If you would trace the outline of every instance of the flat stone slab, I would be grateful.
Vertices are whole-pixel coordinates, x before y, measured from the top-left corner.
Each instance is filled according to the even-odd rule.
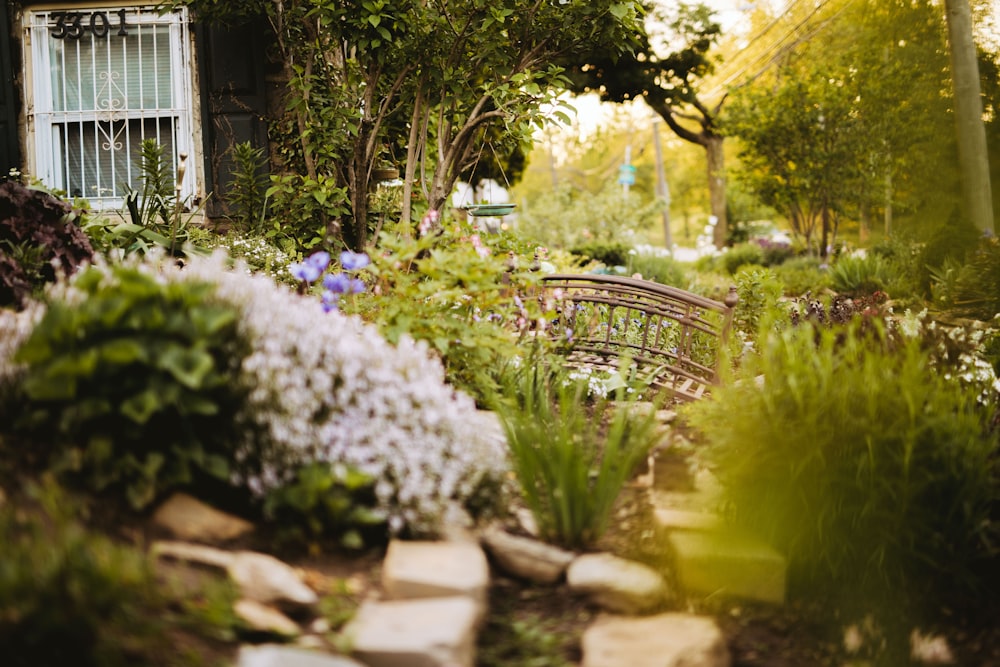
[[[261,646],[245,646],[241,647],[238,658],[237,667],[366,667],[360,663],[349,658],[311,650],[306,650],[277,645],[263,645]]]
[[[165,529],[180,540],[208,542],[223,542],[240,537],[254,531],[254,525],[243,519],[216,509],[187,494],[178,492],[174,494],[158,507],[152,518],[153,523]]]
[[[659,527],[669,531],[676,530],[687,530],[714,531],[723,528],[720,518],[715,514],[693,510],[664,508],[655,508],[654,513],[654,520]]]
[[[759,539],[732,531],[718,531],[674,530],[667,537],[676,555],[676,574],[681,585],[689,594],[718,595],[781,604],[785,600],[786,561],[774,548]]]
[[[344,632],[355,657],[370,667],[474,667],[479,607],[475,601],[465,596],[460,597],[364,602]]]
[[[569,565],[577,555],[572,552],[567,551],[538,540],[510,534],[498,527],[492,526],[483,531],[482,542],[499,568],[508,574],[537,583],[548,584],[555,583],[561,579]]]
[[[484,608],[486,603],[489,584],[489,566],[485,555],[479,544],[463,542],[393,540],[389,545],[382,567],[382,584],[388,599],[413,599],[456,596],[460,595],[468,597]]]
[[[622,617],[601,617],[584,632],[582,639],[583,660],[582,667],[730,667],[731,660],[723,634],[713,619],[681,613],[667,613],[642,618]]]
[[[661,574],[646,565],[606,553],[582,554],[572,562],[567,570],[567,582],[571,590],[587,595],[593,601],[606,610],[628,614],[644,613],[653,610],[668,599],[669,591],[665,580]]]

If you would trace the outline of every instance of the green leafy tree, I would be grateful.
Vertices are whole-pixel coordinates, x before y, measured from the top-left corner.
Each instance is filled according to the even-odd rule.
[[[545,121],[541,110],[566,83],[556,60],[570,58],[597,43],[615,53],[630,48],[643,9],[637,0],[571,0],[557,3],[523,0],[446,0],[430,3],[413,0],[255,0],[175,0],[192,6],[204,19],[223,18],[242,13],[265,13],[274,29],[279,55],[288,80],[285,169],[303,171],[312,181],[325,174],[335,174],[337,184],[346,187],[351,210],[339,226],[331,220],[331,228],[351,249],[361,249],[369,240],[367,197],[372,170],[379,161],[405,155],[402,220],[408,233],[415,180],[430,208],[441,208],[461,174],[473,168],[487,132],[500,127],[500,136],[488,135],[503,146],[497,152],[508,155],[529,138],[531,129]]]
[[[632,52],[622,53],[597,44],[581,58],[572,61],[570,75],[573,89],[578,92],[598,92],[603,100],[620,102],[641,97],[665,122],[678,137],[705,149],[711,210],[717,220],[713,240],[719,248],[725,244],[727,223],[726,202],[726,178],[723,146],[724,136],[718,122],[725,94],[712,104],[701,93],[702,84],[715,68],[710,53],[721,33],[721,27],[707,6],[678,3],[668,15],[647,2],[649,21],[637,36],[639,47]]]

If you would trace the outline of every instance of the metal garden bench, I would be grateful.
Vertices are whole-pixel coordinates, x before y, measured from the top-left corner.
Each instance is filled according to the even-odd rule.
[[[610,275],[592,275],[548,274],[541,279],[542,293],[556,313],[555,323],[548,329],[549,334],[564,341],[568,366],[615,371],[626,358],[636,373],[656,388],[669,391],[677,400],[686,401],[700,399],[718,379],[719,352],[728,340],[737,298],[736,288],[731,286],[723,303],[681,289],[646,280]]]

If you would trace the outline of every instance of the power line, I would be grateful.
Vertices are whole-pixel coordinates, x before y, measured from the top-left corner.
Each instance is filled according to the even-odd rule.
[[[758,57],[729,76],[705,97],[710,98],[714,97],[725,90],[727,86],[748,71],[763,61],[767,61],[763,69],[750,78],[755,79],[776,61],[777,57],[783,54],[787,49],[778,50],[786,40],[793,36],[822,9],[832,1],[824,0],[811,10],[811,12],[765,50]],[[795,46],[815,35],[819,31],[819,26],[791,45]],[[786,9],[786,10],[800,1],[794,0]],[[847,7],[846,2],[840,11]],[[820,27],[828,22],[827,20]]]

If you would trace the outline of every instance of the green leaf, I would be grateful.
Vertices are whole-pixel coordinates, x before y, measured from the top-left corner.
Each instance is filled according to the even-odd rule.
[[[125,400],[119,408],[120,413],[139,425],[144,424],[158,411],[165,406],[159,394],[152,388],[148,388],[140,393]]]
[[[205,379],[214,368],[214,360],[212,356],[203,350],[186,348],[176,344],[172,344],[160,354],[157,360],[157,367],[171,374],[179,382],[190,389],[198,389],[202,387]]]
[[[98,347],[97,351],[100,361],[110,362],[115,364],[124,365],[138,361],[148,361],[148,356],[146,348],[136,339],[128,338],[120,338],[105,342]]]

